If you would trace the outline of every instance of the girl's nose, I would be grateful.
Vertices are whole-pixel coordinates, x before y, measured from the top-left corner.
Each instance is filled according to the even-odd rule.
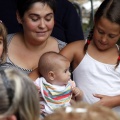
[[[101,40],[104,44],[107,40],[107,35],[102,35]]]

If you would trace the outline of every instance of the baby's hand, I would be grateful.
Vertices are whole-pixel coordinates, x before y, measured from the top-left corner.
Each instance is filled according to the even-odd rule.
[[[81,91],[78,87],[73,87],[72,89],[72,93],[73,97],[72,98],[76,101],[80,101],[82,99],[83,95],[82,89]]]
[[[80,101],[82,99],[83,93],[77,86],[76,88],[76,85],[74,81],[70,80],[69,81],[70,85],[71,83],[72,93],[72,99],[76,101]]]

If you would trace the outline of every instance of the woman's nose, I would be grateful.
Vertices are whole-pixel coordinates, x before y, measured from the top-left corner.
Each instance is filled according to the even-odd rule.
[[[39,28],[44,28],[45,26],[45,21],[42,19],[41,19],[39,24]]]

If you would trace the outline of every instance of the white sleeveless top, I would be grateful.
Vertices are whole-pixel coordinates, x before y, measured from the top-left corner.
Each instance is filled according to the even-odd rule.
[[[113,65],[102,63],[94,59],[87,53],[86,53],[84,57],[77,67],[75,69],[73,72],[73,79],[78,87],[82,90],[83,90],[84,94],[83,101],[91,104],[96,102],[100,100],[92,95],[95,94],[95,93],[104,95],[113,96],[120,95],[120,64],[115,70],[115,65]],[[120,106],[114,108],[115,110],[116,111],[120,113]]]

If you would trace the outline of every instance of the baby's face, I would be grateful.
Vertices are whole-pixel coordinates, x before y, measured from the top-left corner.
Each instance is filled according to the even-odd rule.
[[[67,84],[68,82],[71,78],[71,74],[69,70],[70,64],[70,62],[66,60],[67,61],[59,61],[56,71],[54,73],[55,75],[54,84],[62,86]]]

